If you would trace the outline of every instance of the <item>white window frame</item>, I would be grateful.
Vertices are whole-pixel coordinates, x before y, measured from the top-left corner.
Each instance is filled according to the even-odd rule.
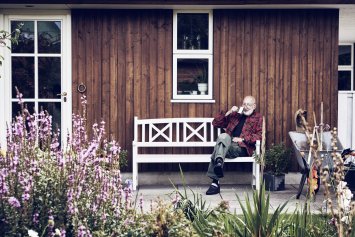
[[[5,11],[4,14],[0,14],[0,22],[3,21],[2,29],[10,32],[11,28],[11,21],[60,21],[62,29],[61,42],[61,68],[61,93],[65,92],[67,93],[66,100],[66,106],[61,106],[61,139],[64,145],[65,144],[67,131],[71,134],[72,130],[72,77],[71,30],[71,16],[70,11],[28,11],[19,10],[15,11]],[[12,120],[11,116],[13,97],[12,99],[11,78],[11,51],[6,49],[1,52],[5,59],[0,73],[2,73],[0,81],[1,88],[0,89],[0,94],[2,94],[0,113],[4,116],[0,116],[0,139],[1,147],[6,147],[6,124],[10,124]],[[37,53],[30,55],[35,57],[39,56],[58,56],[58,54],[40,54]],[[58,102],[58,99],[49,99],[45,102]],[[19,53],[18,56],[23,56],[28,55],[23,53]],[[33,99],[24,99],[24,101],[33,101]],[[35,67],[37,67],[36,59],[35,61]]]
[[[350,71],[351,77],[351,90],[342,90],[337,92],[342,93],[355,92],[354,78],[354,43],[339,43],[339,46],[350,46],[351,48],[351,65],[338,65],[338,71]]]
[[[173,92],[174,98],[178,100],[182,100],[187,99],[192,100],[192,102],[197,102],[200,100],[208,101],[208,100],[212,99],[212,86],[209,86],[213,84],[212,79],[212,55],[201,55],[187,54],[182,56],[173,54],[173,65],[175,65],[173,68],[173,78],[175,79],[173,82]],[[177,60],[179,59],[207,59],[208,61],[208,90],[206,95],[181,95],[177,93]]]
[[[213,96],[213,10],[174,10],[173,15],[173,95],[171,102],[198,103],[214,103]],[[177,49],[177,15],[180,13],[209,13],[209,23],[208,46],[209,46],[207,50],[195,49],[197,50],[191,50]],[[206,95],[181,95],[177,94],[177,59],[208,59],[208,90]]]

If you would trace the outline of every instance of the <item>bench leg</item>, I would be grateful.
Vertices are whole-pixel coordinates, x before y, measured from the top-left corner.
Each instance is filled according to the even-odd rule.
[[[259,190],[260,186],[260,165],[256,162],[253,163],[252,180],[252,185],[256,187],[254,188],[257,190]]]
[[[133,178],[132,176],[133,184],[133,190],[136,190],[138,185],[138,163],[134,162],[132,164],[133,168],[132,166],[133,169],[132,172]]]
[[[256,185],[257,179],[256,174],[256,162],[253,162],[252,165],[252,186],[254,186],[255,184],[255,188],[257,188]]]
[[[133,143],[132,150],[132,176],[133,185],[132,189],[135,190],[137,189],[138,183],[138,165],[137,161],[138,149],[136,145],[134,144]]]
[[[260,177],[260,164],[255,162],[256,170],[255,176],[256,182],[256,190],[257,190],[261,191],[259,190],[260,188],[260,182],[262,177]]]

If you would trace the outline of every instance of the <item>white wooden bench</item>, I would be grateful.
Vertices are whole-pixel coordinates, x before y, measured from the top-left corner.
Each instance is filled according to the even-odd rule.
[[[150,119],[138,119],[138,117],[134,117],[134,139],[132,143],[133,150],[132,154],[133,158],[133,190],[136,190],[138,183],[138,163],[209,163],[211,154],[155,154],[139,152],[139,148],[155,148],[162,147],[166,148],[183,147],[214,147],[217,137],[221,133],[221,129],[214,128],[212,125],[213,118],[172,118]],[[254,157],[239,157],[235,159],[225,159],[225,162],[247,162],[252,163],[252,185],[259,189],[260,175],[260,166],[256,161]],[[257,141],[256,146],[256,154],[260,154],[260,141]]]

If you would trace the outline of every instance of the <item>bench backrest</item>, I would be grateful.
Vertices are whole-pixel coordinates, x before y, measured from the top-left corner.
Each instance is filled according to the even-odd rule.
[[[215,142],[218,136],[221,132],[221,129],[218,129],[211,125],[213,118],[173,118],[151,119],[138,119],[138,117],[134,117],[134,139],[133,144],[142,147],[210,147],[215,145]]]

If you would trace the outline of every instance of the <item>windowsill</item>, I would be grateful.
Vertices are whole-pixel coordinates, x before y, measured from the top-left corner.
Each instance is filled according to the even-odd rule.
[[[215,103],[215,100],[211,99],[173,99],[172,98],[171,103]]]
[[[340,94],[344,94],[355,93],[355,91],[353,90],[338,90],[339,95]]]

